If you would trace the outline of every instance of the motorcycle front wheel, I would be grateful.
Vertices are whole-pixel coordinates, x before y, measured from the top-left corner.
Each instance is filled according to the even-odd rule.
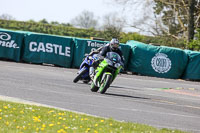
[[[83,67],[81,72],[74,78],[73,82],[76,83],[80,80],[82,75],[84,75],[87,71],[88,70],[84,67]]]
[[[112,76],[107,74],[103,80],[102,85],[101,83],[100,89],[99,89],[101,94],[104,94],[109,87],[112,81]]]

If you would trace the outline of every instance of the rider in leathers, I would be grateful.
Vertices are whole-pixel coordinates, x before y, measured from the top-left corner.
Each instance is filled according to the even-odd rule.
[[[109,52],[115,52],[119,54],[122,60],[123,65],[124,63],[124,59],[122,51],[119,49],[119,44],[120,44],[118,39],[114,38],[110,41],[109,45],[107,45],[101,49],[100,53],[99,54],[104,57],[106,57],[106,54]],[[94,68],[95,68],[99,65],[100,61],[97,61],[93,63],[92,67],[90,67],[90,77],[93,78],[94,76]]]

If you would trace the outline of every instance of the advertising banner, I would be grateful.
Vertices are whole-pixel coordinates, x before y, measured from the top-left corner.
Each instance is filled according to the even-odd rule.
[[[138,73],[142,75],[159,77],[164,78],[172,78],[174,79],[181,78],[184,71],[187,65],[188,60],[188,56],[187,55],[183,50],[176,48],[167,47],[163,46],[158,46],[148,45],[140,42],[134,41],[128,41],[127,44],[131,46],[131,56],[129,61],[128,70],[134,72]]]
[[[0,30],[0,58],[9,59],[13,60],[17,62],[19,62],[21,57],[21,52],[23,44],[24,34],[22,33],[20,33],[12,31],[1,29]]]
[[[85,54],[89,54],[90,52],[95,50],[107,44],[107,42],[103,41],[92,40],[84,39],[75,38],[74,40],[75,44],[74,54],[73,67],[75,68],[79,68],[80,64],[81,64],[85,55]]]
[[[78,68],[79,68],[80,65],[83,60],[85,54],[89,54],[90,52],[95,50],[106,45],[106,44],[110,42],[106,41],[100,41],[94,40],[80,39],[76,38],[74,39],[75,45],[73,67]],[[125,59],[125,68],[126,70],[126,65],[127,67],[130,51],[130,46],[125,44],[120,44],[120,49],[121,49]]]
[[[120,48],[122,52],[125,59],[124,66],[125,64],[124,69],[125,70],[127,70],[128,62],[129,64],[129,59],[131,52],[131,47],[129,45],[125,44],[122,44],[121,42],[120,47]]]
[[[187,54],[189,58],[188,64],[184,73],[183,79],[198,80],[200,80],[200,65],[199,67],[200,59],[200,52],[195,51],[185,50],[185,51]]]
[[[23,58],[24,61],[34,63],[45,63],[52,64],[68,68],[70,68],[72,64],[73,56],[73,52],[74,46],[73,39],[68,37],[57,36],[42,34],[30,34],[25,37],[25,44]]]

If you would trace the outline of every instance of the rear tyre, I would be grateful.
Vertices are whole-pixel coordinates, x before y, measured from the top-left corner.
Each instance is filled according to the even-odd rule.
[[[93,92],[97,92],[99,88],[100,87],[95,86],[93,82],[91,84],[91,91]]]
[[[86,84],[87,84],[91,81],[89,80],[85,81],[82,82]]]
[[[112,76],[110,75],[106,75],[103,81],[103,82],[100,87],[100,93],[103,94],[104,94],[109,87],[112,81]]]
[[[73,81],[75,83],[76,83],[80,80],[82,75],[84,75],[87,71],[87,69],[85,67],[81,69],[84,69],[77,75]]]

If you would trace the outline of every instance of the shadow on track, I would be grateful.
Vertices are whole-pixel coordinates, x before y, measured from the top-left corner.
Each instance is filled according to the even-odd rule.
[[[142,89],[139,89],[131,87],[126,87],[128,86],[124,87],[126,86],[120,86],[112,85],[109,87],[116,88],[121,88],[125,89],[138,90],[140,91]]]
[[[128,98],[141,99],[149,99],[151,98],[140,97],[127,95],[119,94],[110,93],[106,93],[103,95],[108,95],[118,97],[123,97]]]

